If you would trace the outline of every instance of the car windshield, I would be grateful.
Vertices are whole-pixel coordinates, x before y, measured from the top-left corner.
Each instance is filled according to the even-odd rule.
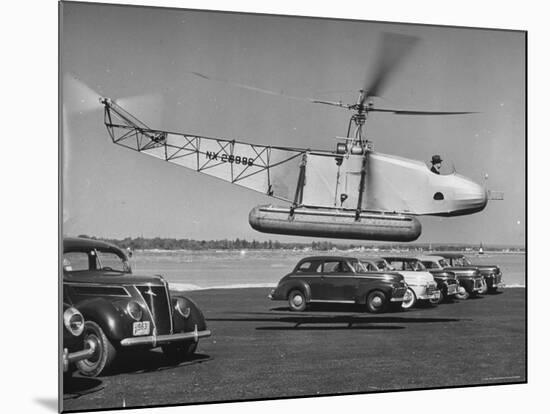
[[[440,259],[439,262],[440,266],[444,268],[446,267],[450,267],[450,266],[446,259]]]
[[[364,263],[360,261],[355,261],[357,262],[351,262],[352,265],[356,273],[365,273],[369,271],[372,271],[372,267],[374,266],[370,265],[370,263]]]
[[[83,271],[100,271],[107,272],[107,271],[123,273],[131,273],[131,268],[126,258],[115,251],[106,249],[93,249],[87,250],[65,252],[63,256],[63,271],[73,273]]]
[[[379,269],[383,271],[390,271],[395,270],[387,261],[383,260],[378,260],[380,261],[376,261],[375,263],[378,268]]]
[[[426,260],[421,263],[428,269],[439,269],[440,267],[440,265],[438,261]]]
[[[471,264],[466,257],[458,257],[453,260],[455,266],[462,267],[470,266]]]
[[[426,268],[422,263],[421,261],[417,260],[418,261],[413,261],[409,262],[412,269],[412,270],[417,271],[425,271],[426,269]]]

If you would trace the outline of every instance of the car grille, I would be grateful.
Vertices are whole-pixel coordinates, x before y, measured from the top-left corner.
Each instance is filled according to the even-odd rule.
[[[427,295],[431,295],[435,293],[436,290],[437,292],[437,286],[435,285],[431,285],[431,284],[427,286]]]
[[[494,279],[495,283],[493,284],[497,285],[501,283],[502,279],[502,276],[499,272],[497,275],[496,273]]]
[[[447,293],[448,295],[452,295],[457,293],[457,284],[449,284],[447,288]]]
[[[158,335],[171,333],[171,314],[168,301],[168,296],[164,286],[136,286],[146,303],[152,316],[154,325],[155,325]]]

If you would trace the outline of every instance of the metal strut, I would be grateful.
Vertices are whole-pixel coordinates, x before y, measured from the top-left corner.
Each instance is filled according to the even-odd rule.
[[[305,184],[305,173],[307,161],[307,153],[304,153],[301,160],[299,168],[300,168],[296,190],[293,203],[290,209],[289,218],[290,219],[293,217],[295,208],[299,205],[301,205],[303,201],[303,191]]]
[[[360,221],[360,215],[362,208],[362,202],[365,184],[365,180],[367,169],[367,159],[369,154],[369,150],[365,150],[363,157],[362,164],[360,182],[358,191],[359,191],[357,204],[355,216],[355,221]]]

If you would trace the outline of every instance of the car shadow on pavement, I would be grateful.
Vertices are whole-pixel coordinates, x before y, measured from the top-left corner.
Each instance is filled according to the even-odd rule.
[[[462,319],[448,318],[406,317],[390,316],[383,316],[377,317],[358,315],[323,315],[299,314],[288,315],[274,314],[267,312],[253,312],[249,313],[242,313],[243,317],[233,317],[207,318],[211,322],[251,322],[284,323],[290,325],[282,326],[260,326],[255,328],[258,330],[273,330],[296,329],[308,330],[353,329],[405,329],[404,325],[412,323],[443,323],[458,322]],[[400,324],[398,325],[387,325],[389,324]]]
[[[121,353],[113,369],[112,375],[123,374],[138,374],[146,372],[154,372],[178,368],[179,367],[197,364],[207,361],[212,358],[208,355],[199,353],[195,353],[185,358],[178,362],[171,361],[163,352],[157,349],[155,350],[132,351]]]
[[[63,383],[63,399],[73,399],[102,390],[105,387],[102,387],[103,382],[99,379],[79,376],[75,374],[71,377],[64,378]]]

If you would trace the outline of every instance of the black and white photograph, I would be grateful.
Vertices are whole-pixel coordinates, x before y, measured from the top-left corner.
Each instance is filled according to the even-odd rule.
[[[479,386],[502,386],[527,383],[527,34],[525,30],[302,16],[62,1],[59,5],[59,188],[60,193],[59,312],[60,411],[70,412],[332,396]]]

